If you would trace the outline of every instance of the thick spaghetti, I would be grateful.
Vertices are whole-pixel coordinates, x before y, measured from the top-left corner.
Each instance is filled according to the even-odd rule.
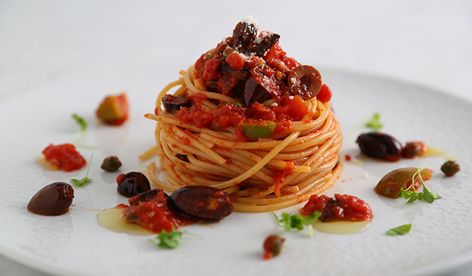
[[[155,114],[146,114],[146,118],[156,121],[155,137],[156,145],[140,156],[142,160],[157,155],[160,159],[160,166],[150,163],[148,173],[154,185],[167,191],[173,191],[183,186],[192,185],[204,185],[221,189],[229,194],[236,210],[244,212],[263,212],[287,207],[305,201],[313,194],[319,193],[332,186],[342,167],[338,155],[342,141],[342,133],[330,107],[329,100],[324,96],[320,97],[321,77],[319,77],[319,87],[313,84],[304,86],[299,95],[284,96],[280,94],[257,101],[248,100],[248,79],[244,91],[244,96],[235,96],[235,89],[233,85],[233,93],[221,93],[221,89],[209,88],[213,82],[206,80],[200,69],[199,60],[196,65],[181,73],[180,78],[164,87],[157,98]],[[289,62],[283,55],[286,67],[281,78],[274,79],[274,83],[295,81],[289,75],[303,66],[294,61],[293,66],[288,66]],[[180,99],[189,100],[174,110],[166,106],[165,97],[171,93]],[[161,181],[158,176],[158,168],[166,173],[166,181]],[[274,47],[280,47],[275,43],[264,57],[269,67],[271,60],[267,57]],[[272,120],[267,120],[267,114],[275,114]],[[234,69],[230,60],[226,56],[226,62]],[[281,84],[281,89],[290,89]],[[211,52],[218,51],[220,45]],[[201,121],[211,115],[211,119]],[[272,92],[266,89],[265,93]]]

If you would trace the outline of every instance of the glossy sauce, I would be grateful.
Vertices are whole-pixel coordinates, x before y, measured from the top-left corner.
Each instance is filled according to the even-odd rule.
[[[354,234],[362,232],[370,225],[371,221],[360,221],[354,222],[344,221],[324,222],[318,221],[314,223],[314,227],[317,231],[326,233],[344,235]]]
[[[124,233],[136,235],[149,235],[153,233],[149,231],[136,224],[127,223],[124,218],[124,213],[126,210],[126,208],[120,207],[116,207],[114,208],[106,209],[97,214],[97,220],[99,225],[105,228],[114,232],[120,233]]]

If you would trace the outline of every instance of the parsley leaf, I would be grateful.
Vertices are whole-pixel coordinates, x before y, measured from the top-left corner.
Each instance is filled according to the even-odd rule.
[[[383,128],[383,124],[381,121],[381,114],[377,112],[375,112],[372,116],[370,120],[366,122],[365,127],[370,128],[377,131]]]
[[[158,246],[162,248],[170,249],[174,249],[178,247],[180,245],[180,241],[183,233],[178,231],[171,230],[170,232],[162,231],[153,239],[151,239],[152,242]]]
[[[396,236],[408,234],[411,230],[412,228],[412,224],[406,224],[404,225],[403,225],[389,229],[386,233],[386,235],[392,236]]]
[[[416,201],[417,200],[424,201],[431,204],[432,203],[437,199],[441,198],[438,194],[430,190],[429,189],[426,185],[421,175],[421,173],[422,169],[418,168],[417,167],[417,171],[413,174],[411,182],[412,184],[406,189],[401,188],[400,195],[400,197],[407,200],[407,203],[412,203]],[[418,179],[419,183],[423,186],[423,191],[419,192],[412,190],[412,188]]]
[[[308,235],[311,236],[313,235],[313,229],[312,224],[318,220],[321,215],[321,212],[315,212],[309,216],[305,217],[299,214],[282,213],[280,218],[273,212],[273,216],[275,221],[279,226],[284,228],[284,230],[288,232],[293,231],[302,231],[306,225],[308,228]]]
[[[89,172],[91,163],[92,162],[93,154],[92,154],[89,161],[86,174],[84,177],[80,179],[74,178],[71,179],[71,183],[75,186],[78,187],[83,187],[91,183],[92,181],[92,179],[88,177]]]
[[[442,198],[438,195],[438,194],[434,192],[429,190],[426,185],[422,184],[424,185],[423,189],[423,193],[422,200],[423,200],[429,203],[433,203],[434,201],[434,200]]]
[[[74,186],[79,187],[83,187],[87,185],[92,182],[91,178],[90,178],[87,176],[84,177],[80,179],[72,178],[71,181]]]
[[[79,125],[81,132],[85,132],[86,131],[88,127],[88,123],[87,122],[84,118],[79,115],[75,113],[74,112],[71,116],[74,121]]]

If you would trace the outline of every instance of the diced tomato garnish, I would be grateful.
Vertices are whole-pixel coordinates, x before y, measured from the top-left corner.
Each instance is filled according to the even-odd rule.
[[[329,87],[325,84],[323,84],[320,91],[317,95],[317,99],[324,103],[326,103],[330,101],[332,97],[332,93]]]
[[[47,162],[61,170],[68,172],[80,169],[86,165],[86,161],[80,153],[76,149],[74,145],[65,143],[65,144],[55,145],[51,144],[45,148],[42,152]]]
[[[245,62],[243,57],[242,56],[242,55],[237,52],[233,52],[226,57],[226,61],[230,67],[234,70],[241,70],[243,67]]]
[[[303,118],[309,111],[307,106],[303,100],[300,96],[294,96],[293,99],[287,98],[289,97],[284,97],[283,102],[283,104],[287,106],[287,115],[289,115],[292,120],[294,120],[298,121],[303,119]]]

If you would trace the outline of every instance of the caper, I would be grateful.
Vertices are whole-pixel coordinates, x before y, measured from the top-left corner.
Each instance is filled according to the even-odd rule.
[[[448,177],[454,176],[456,173],[460,171],[460,165],[455,161],[450,160],[446,162],[441,166],[441,171]]]
[[[102,169],[108,172],[114,172],[118,170],[122,165],[122,164],[118,157],[116,156],[109,156],[103,160],[101,167]]]

